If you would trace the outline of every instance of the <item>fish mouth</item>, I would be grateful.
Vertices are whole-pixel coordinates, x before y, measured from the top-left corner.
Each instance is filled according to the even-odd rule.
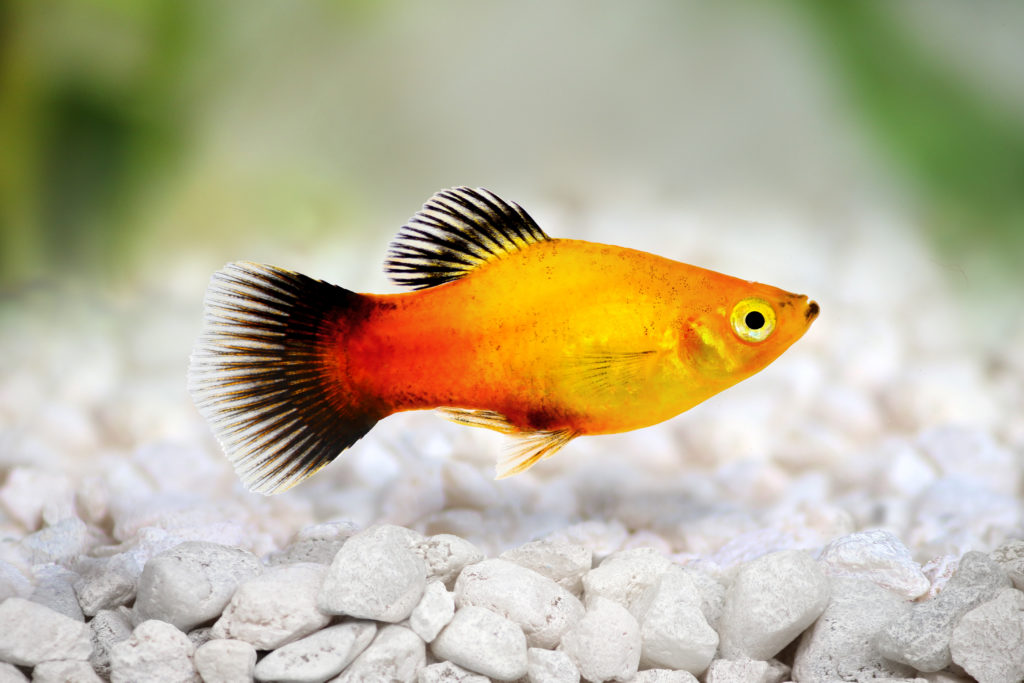
[[[805,318],[808,323],[812,322],[816,318],[819,313],[820,309],[818,304],[814,301],[810,301],[806,310],[805,311]]]

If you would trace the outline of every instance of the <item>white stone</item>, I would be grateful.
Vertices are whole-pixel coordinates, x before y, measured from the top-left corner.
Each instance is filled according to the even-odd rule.
[[[249,643],[232,639],[213,639],[196,648],[194,655],[194,664],[204,683],[235,683],[253,680],[257,656],[255,648]]]
[[[13,597],[27,598],[33,593],[33,586],[29,579],[14,565],[6,561],[0,560],[0,602],[8,598]]]
[[[21,541],[21,546],[25,549],[31,564],[42,564],[54,562],[65,562],[84,552],[92,541],[87,525],[77,517],[67,517],[52,525],[44,527],[38,531],[25,537]]]
[[[455,582],[455,599],[457,607],[474,606],[487,608],[509,619],[520,626],[530,647],[555,648],[565,632],[583,616],[585,610],[581,602],[573,595],[550,579],[517,564],[499,559],[490,559],[465,568]]]
[[[727,587],[703,570],[690,566],[683,566],[683,570],[689,577],[701,595],[701,609],[708,624],[717,630],[717,626],[723,609],[726,591]]]
[[[1000,447],[987,431],[956,426],[945,425],[924,431],[918,438],[918,445],[930,462],[939,469],[940,475],[976,480],[984,487],[1001,494],[1013,496],[1017,493],[1020,470],[1016,457],[1010,450]]]
[[[639,671],[630,681],[630,683],[697,683],[697,678],[692,674],[687,671],[680,670],[658,669],[647,669],[649,670]]]
[[[312,562],[329,565],[346,540],[358,531],[354,523],[346,521],[317,524],[305,527],[298,532],[288,546],[282,551],[271,554],[267,561],[268,565],[290,564],[300,562]]]
[[[48,505],[57,507],[54,521],[74,515],[74,485],[67,476],[26,467],[15,467],[8,473],[4,484],[0,488],[0,510],[5,511],[12,519],[17,520],[28,532],[38,529],[43,520],[43,511]]]
[[[138,681],[149,680],[170,683],[198,683],[200,679],[192,661],[194,647],[185,634],[170,624],[156,620],[147,620],[138,625],[129,638],[114,645],[110,651],[111,683],[134,683]]]
[[[843,576],[867,579],[910,600],[916,599],[928,591],[930,583],[918,563],[914,561],[908,548],[893,533],[883,530],[871,530],[843,536],[830,542],[822,551],[818,559],[828,576]]]
[[[616,552],[604,559],[599,566],[587,572],[583,577],[584,597],[588,605],[596,597],[602,597],[616,601],[626,609],[630,609],[632,605],[656,579],[674,565],[670,559],[652,549],[640,548],[631,550]]]
[[[549,540],[541,540],[527,543],[504,553],[499,557],[532,570],[552,580],[576,596],[583,594],[582,576],[592,568],[593,554],[591,550],[583,545],[567,543],[559,543]]]
[[[76,577],[74,573],[58,565],[52,564],[36,565],[34,569],[36,585],[29,599],[34,602],[44,605],[77,621],[84,621],[84,616],[73,587],[73,582]]]
[[[961,667],[980,683],[1013,683],[1024,680],[1024,592],[1011,588],[1004,588],[997,593],[995,597],[964,614],[955,627],[949,645],[953,662]]]
[[[274,649],[319,629],[330,623],[330,616],[320,611],[317,606],[317,597],[327,569],[323,564],[299,563],[265,569],[263,574],[243,582],[239,585],[220,618],[213,626],[214,638],[232,638],[248,642],[261,651]]]
[[[364,621],[349,621],[326,628],[276,649],[261,660],[255,668],[255,679],[263,681],[287,681],[295,683],[315,683],[326,680],[338,674],[366,649],[377,632],[376,623]]]
[[[473,673],[451,662],[444,662],[429,665],[419,670],[417,683],[490,683],[490,679],[485,676]]]
[[[123,607],[118,610],[101,610],[89,621],[92,643],[92,653],[89,660],[95,670],[105,678],[109,678],[110,668],[110,649],[117,643],[129,638],[133,630],[133,626],[128,617],[128,609]]]
[[[573,525],[548,535],[545,539],[553,542],[583,545],[592,551],[594,563],[599,563],[611,554],[619,550],[626,541],[629,535],[628,529],[618,519],[607,522],[596,520],[591,520]]]
[[[39,604],[20,598],[9,598],[0,604],[0,661],[26,666],[34,666],[40,662],[54,660],[87,660],[92,652],[91,632],[88,626]]]
[[[582,678],[594,683],[611,680],[628,681],[638,670],[642,644],[639,625],[634,617],[618,602],[598,596],[589,602],[586,614],[562,637],[560,649],[567,653],[576,665]]]
[[[631,612],[639,622],[642,642],[641,665],[645,668],[662,668],[687,671],[695,675],[700,675],[706,670],[716,651],[719,643],[718,635],[707,622],[701,607],[701,596],[688,573],[678,566],[674,566],[657,578],[635,602]]]
[[[909,677],[915,673],[912,668],[884,659],[875,643],[878,633],[890,622],[909,613],[910,604],[906,599],[866,579],[841,577],[831,579],[831,598],[827,607],[813,626],[804,633],[797,648],[793,669],[794,679],[809,683],[826,683],[837,680],[850,680]]]
[[[579,670],[568,654],[562,651],[555,651],[538,648],[529,648],[527,652],[528,669],[527,676],[529,683],[579,683],[580,675]]]
[[[720,653],[723,658],[766,660],[774,656],[791,642],[823,612],[829,600],[829,582],[819,565],[804,551],[788,550],[769,554],[742,565],[727,590],[722,615],[719,621]]]
[[[455,602],[453,594],[447,590],[442,582],[438,580],[428,584],[420,601],[409,617],[409,627],[426,642],[430,643],[437,635],[453,618],[455,611]]]
[[[220,616],[235,590],[241,582],[259,575],[263,568],[258,558],[248,551],[207,542],[186,542],[154,557],[145,564],[138,586],[135,609],[142,619],[158,619],[172,624],[184,632]]]
[[[1008,541],[997,548],[989,556],[998,563],[1018,590],[1024,590],[1024,540],[1014,539]]]
[[[88,662],[73,660],[56,660],[39,663],[33,670],[32,683],[102,683],[102,679]]]
[[[437,534],[424,539],[414,547],[414,551],[422,558],[425,564],[429,580],[440,580],[450,589],[455,580],[464,567],[479,562],[484,559],[483,553],[472,543],[458,536],[450,534]]]
[[[710,665],[705,676],[705,683],[781,683],[790,679],[790,668],[776,660],[765,661],[761,660],[738,660],[716,659]]]
[[[411,683],[417,679],[418,672],[426,666],[426,652],[424,642],[409,629],[398,625],[388,625],[380,629],[372,642],[334,681],[338,683],[368,683],[372,681],[384,681],[404,683]]]
[[[106,558],[85,558],[76,563],[77,577],[73,583],[83,613],[88,616],[94,616],[102,610],[113,609],[129,603],[135,598],[138,579],[143,568],[134,554],[120,553]]]
[[[892,660],[906,664],[922,672],[931,672],[946,668],[952,662],[949,645],[955,625],[965,613],[993,598],[1003,588],[1010,587],[1011,583],[998,564],[982,553],[971,551],[963,556],[955,573],[936,597],[913,605],[907,614],[889,623],[878,636],[877,645],[882,655]]]
[[[431,645],[431,651],[439,660],[449,660],[471,671],[502,681],[515,680],[527,674],[527,641],[521,628],[514,622],[485,608],[473,606],[466,606],[459,609],[450,623],[444,628]]]
[[[319,609],[328,614],[337,614],[392,623],[407,619],[422,597],[426,582],[426,568],[421,558],[414,553],[405,537],[397,531],[400,527],[382,525],[357,534],[348,539],[336,555],[326,575],[318,599]]]
[[[17,668],[12,664],[0,661],[0,683],[29,683],[29,679]]]

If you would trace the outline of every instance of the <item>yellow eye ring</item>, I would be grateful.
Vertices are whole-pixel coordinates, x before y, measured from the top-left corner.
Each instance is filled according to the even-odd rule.
[[[746,298],[737,303],[733,309],[730,318],[732,328],[739,338],[745,341],[755,343],[765,341],[774,330],[776,322],[776,316],[773,308],[764,300],[757,298]]]

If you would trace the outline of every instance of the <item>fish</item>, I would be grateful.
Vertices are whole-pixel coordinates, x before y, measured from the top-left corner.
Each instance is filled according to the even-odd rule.
[[[247,488],[267,495],[287,490],[327,465],[387,416],[402,411],[436,409],[453,422],[514,436],[513,445],[497,462],[497,478],[521,473],[581,436],[626,432],[665,422],[766,367],[807,331],[820,309],[809,297],[629,248],[548,236],[523,208],[483,188],[456,187],[438,192],[403,226],[391,244],[384,267],[393,282],[407,291],[383,294],[360,293],[283,268],[249,262],[232,262],[212,275],[205,299],[204,326],[190,356],[189,393]]]

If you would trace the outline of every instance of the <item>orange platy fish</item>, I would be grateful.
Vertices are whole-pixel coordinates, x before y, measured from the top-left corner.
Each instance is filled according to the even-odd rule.
[[[385,268],[395,282],[416,291],[391,294],[359,294],[294,272],[255,263],[235,262],[213,275],[206,297],[206,324],[193,352],[189,381],[191,394],[247,487],[262,493],[281,492],[310,476],[367,433],[380,419],[400,411],[439,408],[456,423],[488,428],[520,438],[516,448],[497,465],[499,478],[523,471],[579,436],[624,432],[663,422],[763,369],[806,332],[820,308],[806,297],[627,248],[547,236],[524,210],[486,190],[461,187],[439,192],[404,226],[392,244]]]

